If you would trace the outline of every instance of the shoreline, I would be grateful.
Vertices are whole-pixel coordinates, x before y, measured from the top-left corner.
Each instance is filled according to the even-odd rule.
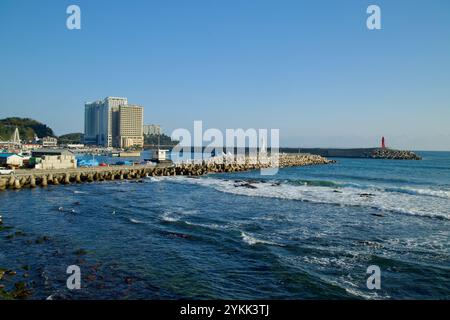
[[[138,180],[145,177],[156,176],[199,176],[211,173],[240,172],[253,170],[277,168],[326,164],[335,163],[334,159],[333,161],[318,155],[304,154],[281,154],[276,159],[276,166],[272,165],[274,159],[271,157],[258,157],[254,158],[246,157],[239,159],[221,159],[203,161],[199,163],[190,162],[186,163],[147,165],[110,166],[106,167],[85,167],[73,169],[50,169],[46,170],[24,169],[17,170],[13,175],[4,176],[0,176],[0,191],[11,189],[16,190],[27,188],[45,187],[49,185],[66,185],[74,183],[89,183],[97,181],[132,180]]]

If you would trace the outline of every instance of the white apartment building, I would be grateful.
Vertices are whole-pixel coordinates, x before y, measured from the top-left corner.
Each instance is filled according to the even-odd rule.
[[[143,125],[143,134],[146,135],[161,135],[162,132],[161,127],[160,125],[153,124]]]
[[[53,137],[51,137],[47,136],[42,139],[42,147],[57,147],[57,138]]]
[[[116,97],[108,97],[103,100],[99,100],[94,102],[85,104],[85,128],[84,143],[97,145],[107,147],[118,147],[143,146],[143,107],[134,105],[128,105],[128,98]]]

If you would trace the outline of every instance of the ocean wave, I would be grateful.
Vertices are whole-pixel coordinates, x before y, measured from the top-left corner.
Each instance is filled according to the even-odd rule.
[[[391,192],[395,192],[404,193],[412,195],[419,195],[435,197],[447,199],[450,199],[450,191],[444,190],[425,189],[417,188],[397,187],[398,188],[389,187],[388,188],[384,188],[385,191]]]
[[[239,195],[257,197],[277,198],[281,199],[294,200],[316,203],[332,204],[342,206],[354,206],[367,207],[389,212],[450,220],[450,205],[449,198],[443,197],[435,197],[434,190],[416,189],[405,189],[401,192],[385,189],[381,187],[358,187],[354,186],[334,188],[321,186],[281,184],[275,183],[263,183],[253,182],[251,188],[246,185],[237,185],[232,181],[214,178],[188,179],[181,177],[174,177],[172,181],[194,184],[210,187],[222,192]],[[426,193],[433,194],[433,197],[426,196]]]
[[[282,181],[288,184],[294,185],[313,186],[333,187],[341,187],[342,185],[334,181],[322,180],[312,180],[294,179],[290,179]]]
[[[162,220],[166,222],[176,222],[180,220],[180,218],[178,217],[173,216],[171,213],[167,212],[164,213],[160,216],[161,220]]]
[[[142,224],[143,222],[139,220],[131,218],[129,218],[129,221],[135,224]]]
[[[269,241],[265,240],[259,239],[247,233],[243,232],[241,232],[241,236],[243,241],[249,245],[264,244],[278,246],[284,246],[284,245]]]
[[[351,182],[341,183],[336,182],[332,181],[320,180],[293,180],[295,184],[300,185],[304,184],[306,186],[319,186],[339,188],[349,187],[358,188],[366,190],[371,189],[375,189],[379,191],[393,192],[410,194],[411,195],[428,196],[441,198],[450,199],[450,190],[441,190],[425,188],[409,187],[395,187],[375,185],[370,185]]]
[[[212,223],[213,224],[203,223],[196,223],[188,221],[185,221],[186,224],[189,225],[204,228],[216,230],[226,229],[229,228],[225,225],[221,225]]]

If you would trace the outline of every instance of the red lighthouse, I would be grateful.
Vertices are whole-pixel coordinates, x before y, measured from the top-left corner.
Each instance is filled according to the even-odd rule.
[[[384,149],[386,148],[385,142],[385,138],[383,135],[381,142],[381,148]]]

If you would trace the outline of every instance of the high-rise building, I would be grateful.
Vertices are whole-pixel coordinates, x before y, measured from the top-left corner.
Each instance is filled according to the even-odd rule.
[[[160,125],[150,124],[143,126],[143,134],[146,135],[161,135],[162,131]]]
[[[130,147],[135,146],[143,147],[144,142],[143,135],[143,107],[135,105],[129,105],[125,106],[119,106],[119,136],[119,146],[122,148],[126,148]]]
[[[85,127],[84,144],[93,144],[106,147],[118,147],[143,146],[143,107],[128,104],[127,98],[113,97],[104,98],[106,99],[85,104]]]

